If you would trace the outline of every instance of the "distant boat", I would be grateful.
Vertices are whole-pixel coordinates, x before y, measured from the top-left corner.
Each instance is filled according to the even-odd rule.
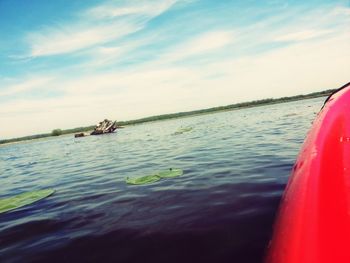
[[[121,126],[119,127],[117,126],[117,122],[106,119],[105,120],[96,125],[93,131],[89,134],[82,133],[78,133],[74,135],[75,138],[84,137],[90,135],[99,135],[108,133],[112,133],[118,128],[125,128]]]
[[[98,135],[107,133],[111,133],[115,131],[117,128],[117,123],[115,120],[114,122],[110,120],[106,119],[105,120],[101,122],[95,126],[94,131],[91,132],[90,135]]]

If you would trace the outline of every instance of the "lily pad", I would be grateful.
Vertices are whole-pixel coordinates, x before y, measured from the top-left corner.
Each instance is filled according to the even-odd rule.
[[[193,128],[191,127],[183,127],[185,128],[181,128],[177,130],[177,131],[172,134],[174,135],[178,135],[188,132],[192,131]]]
[[[45,189],[43,190],[34,191],[30,192],[27,192],[11,197],[0,199],[0,213],[4,213],[33,203],[38,201],[49,196],[54,193],[54,189]]]
[[[150,175],[139,177],[131,178],[127,178],[126,181],[129,184],[137,185],[150,184],[160,180],[161,178],[156,174],[152,174],[154,175]]]
[[[158,172],[154,174],[140,177],[128,178],[126,179],[126,183],[134,185],[139,185],[150,184],[158,181],[161,179],[172,178],[177,177],[183,175],[183,170],[170,168],[170,169],[163,171]]]
[[[172,178],[177,177],[183,175],[183,170],[179,169],[175,169],[171,168],[168,170],[159,172],[158,175],[161,178]]]

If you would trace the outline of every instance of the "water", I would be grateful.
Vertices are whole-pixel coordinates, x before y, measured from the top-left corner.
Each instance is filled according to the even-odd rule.
[[[314,99],[218,113],[132,126],[120,130],[115,134],[74,139],[72,135],[0,147],[0,197],[5,197],[32,190],[47,188],[53,188],[57,191],[53,196],[9,213],[0,214],[0,262],[207,262],[261,262],[271,234],[274,217],[289,174],[307,131],[325,98]],[[176,178],[163,180],[150,185],[132,186],[125,184],[126,177],[147,175],[171,167],[184,169],[184,176]],[[181,133],[175,131],[185,127],[193,127],[191,131]]]

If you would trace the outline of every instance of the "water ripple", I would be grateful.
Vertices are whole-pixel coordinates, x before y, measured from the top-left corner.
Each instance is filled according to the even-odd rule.
[[[1,198],[36,189],[55,188],[56,193],[49,198],[6,214],[0,214],[0,262],[7,262],[245,262],[260,262],[271,234],[272,224],[277,207],[295,158],[316,111],[321,107],[323,99],[315,99],[260,107],[130,126],[114,134],[76,139],[70,135],[0,147],[0,162]],[[184,175],[177,178],[161,180],[153,184],[140,186],[130,186],[125,183],[125,178],[150,174],[173,167],[184,169]],[[184,127],[192,127],[191,131],[173,136],[174,132]]]

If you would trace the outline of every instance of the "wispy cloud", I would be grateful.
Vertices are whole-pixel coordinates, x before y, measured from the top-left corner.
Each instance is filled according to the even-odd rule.
[[[323,36],[332,32],[331,30],[302,30],[300,31],[294,32],[279,36],[274,40],[276,41],[283,42],[287,42],[292,41],[297,42],[312,39]]]
[[[125,5],[111,4],[106,4],[97,6],[86,11],[86,15],[97,19],[114,18],[129,15],[143,15],[147,16],[152,17],[156,16],[164,12],[177,2],[177,0],[159,0],[147,1],[142,0],[129,3]]]
[[[214,32],[207,32],[192,39],[191,39],[185,43],[179,45],[175,47],[166,54],[161,59],[168,62],[181,60],[187,58],[198,55],[206,54],[220,49],[235,41],[235,34],[231,31],[216,31]]]
[[[89,67],[92,67],[105,66],[112,63],[115,63],[116,60],[124,55],[131,50],[131,47],[121,46],[123,47],[117,46],[111,46],[107,47],[99,47],[94,50],[90,53],[91,57],[91,59],[89,63],[88,64]]]
[[[53,27],[47,27],[38,31],[28,33],[26,39],[30,48],[30,52],[29,56],[33,57],[46,56],[70,53],[101,44],[113,41],[136,32],[144,27],[149,20],[161,14],[170,8],[177,0],[167,0],[165,1],[144,1],[131,4],[129,3],[122,6],[117,6],[109,4],[103,4],[87,10],[81,15],[77,15],[76,22],[68,25],[61,25]]]
[[[45,87],[49,82],[53,80],[53,76],[36,76],[38,77],[34,77],[12,84],[11,84],[4,89],[0,90],[0,97],[11,96],[20,94],[29,91],[31,91]]]
[[[28,42],[31,48],[30,56],[35,57],[70,53],[79,50],[93,46],[97,44],[102,44],[112,40],[114,40],[139,30],[142,26],[132,23],[113,23],[109,25],[87,27],[87,28],[79,26],[71,28],[72,27],[65,27],[49,28],[39,32],[30,33],[27,37]]]

